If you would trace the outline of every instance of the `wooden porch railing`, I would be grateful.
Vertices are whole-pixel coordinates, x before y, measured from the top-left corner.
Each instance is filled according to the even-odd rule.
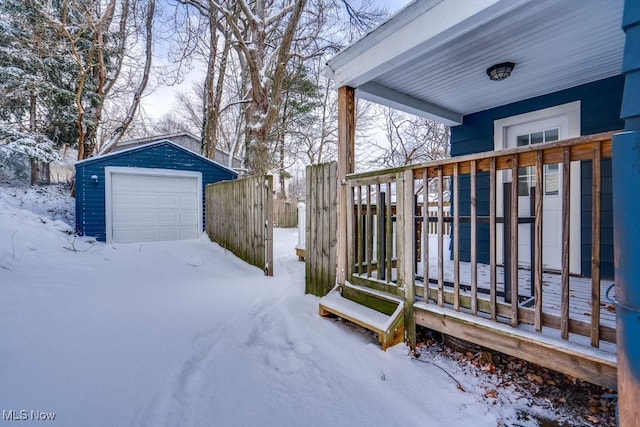
[[[600,273],[601,252],[601,159],[611,158],[611,132],[566,140],[452,158],[433,162],[347,176],[349,215],[347,219],[348,242],[347,277],[352,283],[405,297],[407,317],[411,317],[413,302],[422,301],[513,325],[530,324],[539,333],[544,327],[558,330],[561,338],[568,341],[570,333],[589,337],[592,346],[599,347],[601,341],[615,343],[615,322],[603,322],[601,317],[603,288]],[[569,213],[571,192],[570,164],[577,161],[592,161],[591,277],[584,293],[589,305],[588,312],[577,313],[571,308],[577,301],[569,284],[578,279],[570,275],[569,265],[571,217]],[[560,273],[554,276],[543,270],[543,190],[547,182],[544,165],[557,164],[562,177],[561,200],[562,260]],[[531,167],[536,183],[531,216],[520,221],[508,218],[518,218],[519,185],[507,187],[512,202],[503,209],[497,205],[499,173],[510,171],[512,177],[518,177],[519,168]],[[532,261],[527,272],[518,267],[518,243],[519,225],[526,222],[531,223]],[[478,225],[488,223],[489,233],[487,263],[478,262]],[[469,224],[468,239],[468,261],[461,261],[461,224]],[[489,202],[488,215],[478,215],[478,198],[480,190]],[[469,179],[469,190],[461,193],[459,181]],[[460,212],[461,203],[469,204],[469,214],[464,216]],[[498,265],[498,245],[503,245],[503,261]],[[531,296],[524,301],[518,297],[526,287]],[[558,289],[552,293],[547,282],[556,280]],[[450,198],[452,217],[445,217]],[[498,241],[498,228],[503,228],[503,241]],[[429,237],[430,227],[435,227],[437,235]],[[549,303],[558,295],[559,306]],[[466,272],[461,279],[461,265]],[[450,237],[446,226],[452,227]],[[485,185],[479,188],[479,178]]]

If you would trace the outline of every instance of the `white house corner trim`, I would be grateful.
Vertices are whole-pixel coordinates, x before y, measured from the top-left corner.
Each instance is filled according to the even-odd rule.
[[[111,244],[113,240],[113,234],[112,223],[113,219],[112,214],[112,179],[113,167],[105,167],[104,171],[105,187],[104,193],[105,201],[105,240],[107,244]]]

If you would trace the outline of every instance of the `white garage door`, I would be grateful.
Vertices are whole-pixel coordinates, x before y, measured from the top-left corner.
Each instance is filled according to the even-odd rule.
[[[202,204],[201,191],[201,173],[147,169],[106,168],[107,182],[107,191],[111,196],[106,199],[107,219],[107,235],[115,242],[134,242],[174,240],[197,238],[201,232],[201,208]]]

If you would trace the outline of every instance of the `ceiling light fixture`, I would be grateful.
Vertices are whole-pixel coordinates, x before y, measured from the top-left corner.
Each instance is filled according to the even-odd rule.
[[[506,62],[502,63],[496,64],[487,69],[486,72],[490,79],[496,81],[500,81],[505,79],[509,77],[515,66],[515,63],[511,62]]]

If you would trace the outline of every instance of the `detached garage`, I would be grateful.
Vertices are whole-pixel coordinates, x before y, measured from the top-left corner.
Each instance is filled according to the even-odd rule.
[[[115,242],[136,242],[199,238],[204,228],[204,187],[208,184],[237,178],[237,172],[166,140],[81,161],[76,164],[76,229],[79,234],[94,236],[100,241]]]

